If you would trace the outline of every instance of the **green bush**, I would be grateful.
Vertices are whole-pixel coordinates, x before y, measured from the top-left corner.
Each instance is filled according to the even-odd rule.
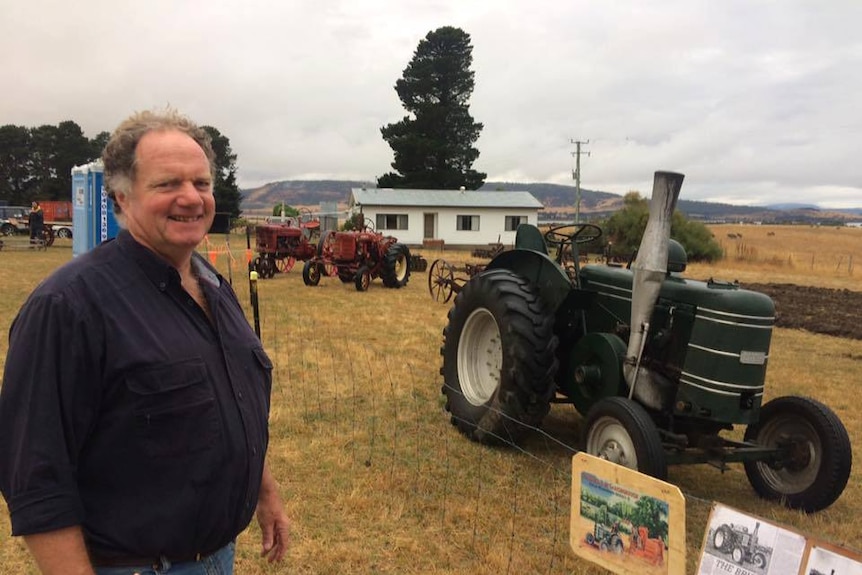
[[[649,214],[649,204],[647,199],[641,197],[638,192],[630,192],[624,198],[624,207],[605,220],[602,225],[607,243],[611,243],[610,250],[611,255],[626,257],[638,249],[646,226]],[[687,219],[682,213],[677,211],[672,215],[671,236],[685,247],[689,261],[699,261],[712,262],[721,259],[723,251],[705,224]]]

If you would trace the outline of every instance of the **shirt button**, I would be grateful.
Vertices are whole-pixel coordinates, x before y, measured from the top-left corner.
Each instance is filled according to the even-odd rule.
[[[243,400],[243,393],[240,391],[239,390],[238,395],[239,400]]]
[[[253,456],[256,456],[257,454],[257,450],[254,446],[251,451]]]
[[[164,291],[166,288],[166,283],[164,282],[160,282],[158,286],[161,291]]]

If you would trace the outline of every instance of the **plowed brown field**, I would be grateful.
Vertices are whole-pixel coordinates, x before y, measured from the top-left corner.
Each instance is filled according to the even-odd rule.
[[[776,307],[776,323],[778,327],[803,329],[811,332],[835,336],[862,340],[862,293],[843,289],[834,289],[788,284],[772,284],[742,283],[743,288],[764,293],[772,298]]]

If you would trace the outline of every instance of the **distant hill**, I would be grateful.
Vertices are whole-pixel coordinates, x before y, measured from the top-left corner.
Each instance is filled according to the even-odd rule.
[[[862,220],[862,208],[847,210],[824,210],[811,205],[779,204],[772,206],[744,206],[680,199],[676,208],[689,218],[711,222],[734,221],[755,221],[767,223],[837,223]],[[265,184],[256,188],[242,190],[242,209],[248,211],[268,211],[274,206],[282,202],[292,206],[316,206],[323,202],[335,202],[344,205],[348,201],[350,189],[365,186],[375,187],[373,183],[365,181],[343,180],[287,180]],[[543,220],[571,220],[575,201],[575,188],[571,186],[543,183],[486,182],[478,191],[527,191],[534,195],[545,207],[541,214]],[[617,194],[581,188],[581,213],[588,218],[601,218],[613,213],[623,206],[623,197]]]

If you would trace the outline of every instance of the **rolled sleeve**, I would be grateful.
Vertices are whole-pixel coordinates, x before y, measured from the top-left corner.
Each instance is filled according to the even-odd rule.
[[[70,303],[68,294],[59,294],[46,290],[34,292],[12,324],[0,398],[0,487],[9,507],[13,535],[26,535],[54,530],[82,523],[84,519],[83,505],[78,493],[76,474],[78,457],[85,438],[89,432],[98,406],[98,376],[89,349],[93,349],[94,329]]]

